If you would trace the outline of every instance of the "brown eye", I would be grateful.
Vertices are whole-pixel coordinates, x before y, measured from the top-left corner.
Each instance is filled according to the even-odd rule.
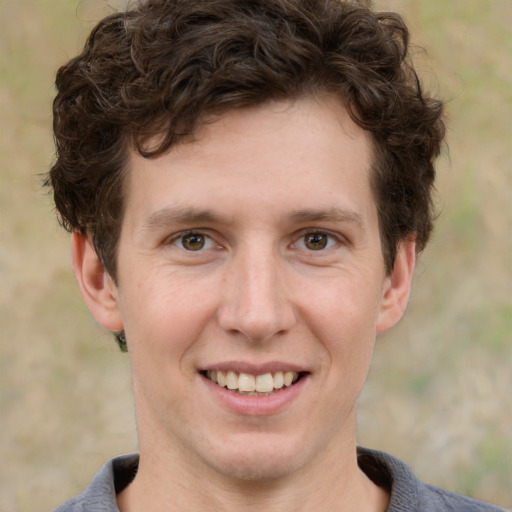
[[[192,233],[186,235],[181,238],[181,244],[184,249],[191,251],[199,251],[205,247],[205,236],[200,234],[196,234]]]
[[[329,235],[322,233],[309,233],[304,236],[304,242],[306,247],[311,250],[321,250],[326,248],[328,244],[329,240]]]

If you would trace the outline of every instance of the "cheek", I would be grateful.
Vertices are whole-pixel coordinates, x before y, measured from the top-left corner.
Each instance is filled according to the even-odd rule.
[[[380,300],[380,289],[375,286],[375,280],[371,283],[362,281],[352,282],[347,280],[337,283],[333,282],[330,286],[322,288],[320,292],[308,294],[308,301],[304,303],[302,315],[309,329],[322,346],[325,356],[324,364],[329,366],[344,367],[335,369],[338,376],[342,371],[345,380],[356,379],[355,385],[359,386],[359,381],[365,378],[372,356],[376,336],[378,315]]]
[[[146,279],[134,284],[124,293],[120,295],[120,309],[123,317],[125,330],[128,342],[135,350],[137,345],[141,345],[145,348],[151,346],[151,352],[157,357],[166,352],[168,358],[170,350],[176,357],[183,354],[198,337],[211,317],[215,309],[215,298],[212,293],[208,293],[208,287],[197,281],[178,279],[174,275],[167,278],[161,276],[157,279]]]
[[[324,333],[330,338],[343,337],[350,332],[354,336],[366,334],[375,337],[382,292],[381,287],[376,284],[376,280],[366,279],[338,279],[334,278],[314,286],[307,287],[307,292],[303,293],[302,312],[308,323]]]

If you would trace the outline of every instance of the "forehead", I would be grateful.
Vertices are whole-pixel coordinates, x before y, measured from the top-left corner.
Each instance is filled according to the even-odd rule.
[[[338,146],[342,139],[346,142],[344,152],[348,157],[354,153],[363,154],[369,158],[370,135],[353,122],[347,110],[337,97],[325,94],[317,96],[307,96],[294,100],[274,101],[250,107],[231,110],[223,114],[209,118],[199,126],[190,140],[174,147],[174,156],[176,161],[181,157],[207,155],[214,154],[232,160],[242,156],[245,160],[247,155],[253,153],[262,157],[266,155],[261,153],[262,145],[268,150],[268,155],[273,157],[277,166],[286,165],[285,152],[290,148],[282,143],[289,143],[295,140],[295,156],[304,160],[308,152],[311,158],[321,160],[323,155],[329,155],[334,147]],[[243,151],[243,156],[236,151]],[[278,157],[284,158],[279,162]]]
[[[269,103],[259,106],[229,111],[211,122],[204,123],[196,132],[193,139],[179,144],[161,157],[146,159],[135,153],[131,153],[128,177],[127,212],[133,207],[146,218],[164,207],[215,211],[222,207],[226,215],[256,214],[277,211],[277,205],[293,210],[329,210],[351,206],[357,215],[363,215],[355,207],[356,199],[368,203],[359,207],[372,207],[374,202],[369,190],[369,177],[372,155],[371,137],[353,122],[345,108],[336,98],[328,96],[320,98],[309,97],[294,101]]]

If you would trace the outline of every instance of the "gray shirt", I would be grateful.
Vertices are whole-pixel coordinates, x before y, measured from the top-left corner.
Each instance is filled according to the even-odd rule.
[[[503,509],[423,483],[416,478],[408,467],[401,461],[385,453],[364,448],[358,448],[358,462],[361,469],[378,485],[385,488],[390,492],[391,498],[387,512],[505,512]],[[119,512],[116,501],[116,494],[123,490],[135,477],[138,467],[138,454],[132,454],[115,458],[104,465],[96,475],[84,492],[57,508],[54,512]]]

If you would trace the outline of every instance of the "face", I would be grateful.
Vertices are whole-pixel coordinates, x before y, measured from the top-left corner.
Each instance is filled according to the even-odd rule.
[[[345,109],[335,99],[325,98],[273,104],[230,112],[198,132],[194,140],[180,145],[158,159],[146,159],[132,155],[118,255],[118,285],[109,284],[109,305],[89,305],[105,328],[125,330],[131,360],[141,454],[171,453],[185,464],[237,478],[274,478],[311,466],[344,446],[355,447],[355,403],[367,375],[376,335],[397,321],[404,308],[397,305],[397,289],[407,294],[412,265],[399,275],[386,275],[380,242],[376,205],[370,187],[371,143],[367,134],[351,121]]]

